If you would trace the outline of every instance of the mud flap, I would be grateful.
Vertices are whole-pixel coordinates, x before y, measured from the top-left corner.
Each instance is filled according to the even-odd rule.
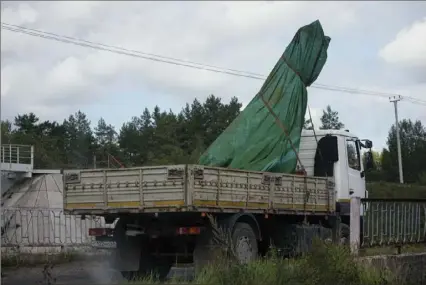
[[[117,247],[114,254],[114,261],[113,265],[116,270],[121,271],[138,271],[140,267],[140,262],[142,247],[142,242],[140,237],[124,236],[121,240],[117,242]]]

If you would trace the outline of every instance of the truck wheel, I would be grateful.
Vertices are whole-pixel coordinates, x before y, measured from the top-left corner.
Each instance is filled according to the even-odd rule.
[[[244,264],[248,263],[256,258],[258,254],[258,246],[255,233],[250,225],[246,223],[236,223],[232,235],[232,239],[234,246],[234,252],[237,258],[240,263]]]
[[[162,281],[167,277],[169,273],[172,266],[173,262],[170,262],[167,258],[161,257],[157,257],[150,255],[145,255],[142,253],[139,270],[137,274],[140,279],[152,276],[155,279]]]
[[[349,245],[350,241],[349,239],[350,237],[350,229],[349,225],[342,223],[341,222],[340,229],[340,244],[343,245]]]
[[[144,250],[141,252],[141,256],[139,264],[139,271],[121,271],[122,277],[129,281],[135,281],[143,279],[148,277],[152,277],[157,280],[162,281],[167,277],[170,271],[173,264],[168,258],[157,257],[150,255],[150,252]]]
[[[124,254],[124,257],[120,257],[117,265],[121,268],[117,268],[125,279],[130,281],[133,280],[137,280],[151,276],[155,277],[161,280],[166,278],[173,264],[171,259],[164,257],[158,257],[151,255],[149,240],[146,238],[140,238],[132,237],[130,240],[125,238],[125,228],[124,223],[119,220],[115,228],[114,234],[114,238],[116,242],[119,255]],[[132,270],[122,270],[126,269],[126,265],[122,266],[126,261],[135,262],[139,261],[139,268],[132,268]],[[136,254],[138,254],[135,250],[139,252],[139,260],[132,254],[131,260],[127,253],[132,251]]]

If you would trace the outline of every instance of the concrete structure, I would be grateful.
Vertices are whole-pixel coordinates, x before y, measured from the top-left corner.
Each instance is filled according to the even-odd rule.
[[[30,174],[32,172],[34,163],[34,147],[29,145],[23,145],[7,144],[1,146],[1,171],[8,171],[20,173],[26,173]]]
[[[32,247],[70,246],[76,246],[87,245],[92,242],[92,238],[88,236],[88,229],[91,227],[100,227],[105,225],[103,219],[96,217],[88,217],[84,220],[79,216],[63,214],[63,187],[61,174],[33,174],[31,178],[27,178],[13,186],[3,198],[2,217],[2,246],[9,246]]]
[[[1,241],[3,248],[31,248],[31,252],[36,252],[61,248],[65,246],[71,247],[89,245],[94,241],[88,234],[88,228],[93,227],[100,227],[105,226],[104,220],[97,217],[87,217],[83,220],[81,216],[67,215],[63,212],[63,182],[60,170],[46,170],[34,169],[34,147],[27,145],[2,145],[0,151],[1,159],[1,187],[2,191],[1,212]]]
[[[21,145],[7,144],[5,145],[1,145],[0,151],[1,173],[1,195],[5,194],[16,182],[21,180],[32,176],[34,165],[34,147],[29,145]]]

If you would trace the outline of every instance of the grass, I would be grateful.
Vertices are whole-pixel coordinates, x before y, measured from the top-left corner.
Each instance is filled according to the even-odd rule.
[[[399,252],[397,246],[380,246],[360,249],[360,256],[365,256],[386,255],[404,254],[417,253],[425,253],[426,251],[426,244],[422,243],[424,244],[409,244],[401,246]]]
[[[426,186],[417,185],[413,184],[404,184],[384,182],[367,182],[367,189],[369,192],[369,198],[395,198],[402,199],[407,198],[422,199],[426,199]]]
[[[212,285],[225,284],[248,285],[263,284],[267,285],[271,284],[320,285],[338,284],[351,285],[379,285],[391,284],[394,279],[391,273],[386,271],[379,271],[373,268],[369,268],[365,267],[351,255],[347,247],[333,245],[316,241],[313,251],[301,258],[297,259],[283,259],[274,255],[258,260],[246,265],[241,265],[234,262],[221,262],[208,267],[195,277],[194,284],[204,284]]]
[[[3,247],[1,254],[1,268],[8,268],[31,267],[39,267],[40,265],[51,264],[59,264],[68,263],[74,261],[85,260],[89,260],[93,258],[99,258],[99,254],[91,254],[84,248],[73,248],[63,247],[45,248],[41,247],[37,248]],[[100,253],[102,256],[111,254],[111,252]]]
[[[240,264],[229,257],[220,259],[220,261],[212,263],[199,272],[191,282],[174,279],[170,280],[162,284],[188,284],[211,285],[225,285],[229,284],[242,285],[256,285],[260,284],[269,285],[328,285],[332,284],[339,285],[402,285],[403,283],[397,281],[391,272],[387,270],[379,270],[371,266],[367,267],[357,260],[349,251],[347,247],[329,244],[319,241],[315,241],[314,250],[308,254],[298,259],[286,259],[278,257],[272,249],[268,257],[262,258],[245,265]],[[134,281],[126,284],[157,284],[161,283],[153,276],[142,280]]]
[[[3,252],[1,258],[1,268],[10,268],[29,267],[33,267],[41,265],[50,264],[60,264],[67,263],[73,261],[78,260],[78,255],[72,251],[66,252],[55,252],[35,253],[19,252],[21,251],[12,250],[7,252]]]
[[[216,221],[209,216],[210,221],[214,235],[215,246],[219,249],[217,257],[209,265],[198,271],[193,281],[191,282],[174,279],[167,282],[171,284],[225,285],[229,284],[242,285],[255,285],[259,284],[270,285],[328,285],[332,284],[339,285],[402,285],[390,271],[386,269],[379,270],[373,266],[367,266],[350,253],[350,249],[346,246],[323,242],[318,239],[314,241],[312,251],[297,259],[287,259],[279,257],[275,249],[271,248],[267,256],[253,261],[247,264],[241,264],[237,262],[235,254],[230,243],[229,234],[217,227]],[[129,282],[133,284],[155,284],[160,282],[155,278],[151,276],[142,280]]]

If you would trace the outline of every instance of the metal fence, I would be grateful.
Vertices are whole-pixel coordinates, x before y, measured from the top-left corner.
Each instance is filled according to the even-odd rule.
[[[33,148],[31,145],[25,145],[9,144],[5,144],[1,146],[1,163],[25,164],[33,164],[34,155]]]
[[[361,247],[368,247],[394,245],[400,245],[420,243],[426,243],[426,200],[418,199],[362,199],[361,203],[364,208],[364,215],[362,223],[362,232]]]
[[[83,246],[108,247],[113,245],[104,245],[88,235],[89,228],[106,227],[114,228],[114,224],[106,224],[103,218],[94,216],[86,216],[84,220],[80,215],[69,215],[64,213],[62,209],[30,208],[1,208],[1,244],[5,247],[24,246],[29,247],[62,246]],[[368,247],[422,243],[426,243],[426,200],[363,199],[364,215],[362,222],[361,247]]]
[[[95,239],[88,235],[89,228],[102,227],[112,227],[112,225],[106,225],[103,218],[90,216],[86,216],[85,219],[77,215],[68,215],[64,213],[62,209],[19,208],[2,208],[1,212],[1,244],[5,247],[17,246],[24,247],[68,246],[81,246],[94,245]]]

